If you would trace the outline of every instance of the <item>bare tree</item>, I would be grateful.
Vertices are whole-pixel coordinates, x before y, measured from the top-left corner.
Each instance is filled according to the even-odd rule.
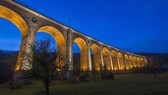
[[[29,59],[29,62],[32,63],[32,71],[35,76],[36,77],[40,78],[42,81],[45,88],[46,95],[49,95],[49,87],[51,83],[53,80],[54,73],[57,67],[61,68],[61,66],[58,66],[56,65],[57,63],[62,65],[61,63],[63,62],[64,58],[65,57],[61,57],[60,52],[58,51],[53,47],[51,47],[51,41],[50,39],[46,39],[44,38],[36,42],[34,48],[32,48],[33,52],[34,52],[33,56],[33,60],[31,59]]]

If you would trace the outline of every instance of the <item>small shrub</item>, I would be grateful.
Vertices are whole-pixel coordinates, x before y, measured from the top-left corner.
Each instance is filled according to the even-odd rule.
[[[114,79],[114,73],[110,71],[102,71],[102,78],[105,79]]]
[[[110,79],[114,79],[115,78],[113,72],[111,72],[108,77]]]

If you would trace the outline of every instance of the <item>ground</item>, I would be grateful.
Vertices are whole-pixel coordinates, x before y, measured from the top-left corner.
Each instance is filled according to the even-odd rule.
[[[82,82],[78,84],[73,84],[68,82],[62,81],[53,81],[53,82],[50,88],[51,90],[51,95],[168,95],[168,73],[160,73],[162,74],[158,74],[157,78],[155,78],[154,79],[153,74],[128,74],[116,75],[114,80],[100,80],[95,82],[95,81]],[[9,86],[5,84],[1,85],[0,86],[0,95],[42,95],[43,92],[44,94],[43,86],[41,82],[42,81],[34,81],[33,80],[32,85],[25,86],[20,89],[15,90],[13,89],[9,89]]]

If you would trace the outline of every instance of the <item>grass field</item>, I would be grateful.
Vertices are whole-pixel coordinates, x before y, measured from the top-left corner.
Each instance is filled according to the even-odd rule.
[[[82,82],[78,84],[72,84],[68,82],[62,81],[53,81],[53,82],[50,88],[51,94],[52,95],[168,95],[168,73],[161,73],[163,74],[158,74],[157,78],[153,78],[153,75],[151,74],[128,74],[116,75],[114,80],[108,80],[94,81]],[[40,93],[43,93],[43,86],[41,82],[39,81],[34,81],[33,80],[32,85],[25,86],[21,88],[16,90],[12,89],[9,89],[9,86],[4,84],[2,85],[0,85],[0,95],[43,95]]]

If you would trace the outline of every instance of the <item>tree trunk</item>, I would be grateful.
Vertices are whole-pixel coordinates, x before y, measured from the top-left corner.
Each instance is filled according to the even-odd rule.
[[[49,95],[49,83],[46,83],[45,86],[45,92],[46,94],[44,95]]]

